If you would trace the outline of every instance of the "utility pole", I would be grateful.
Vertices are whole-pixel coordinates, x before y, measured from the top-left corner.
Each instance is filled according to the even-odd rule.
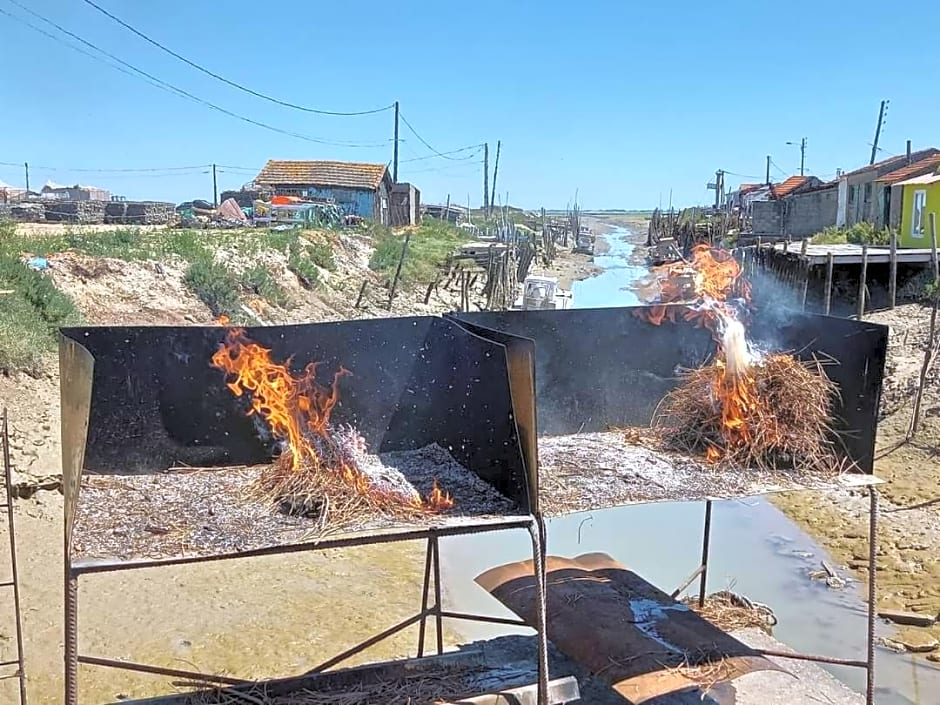
[[[398,183],[399,149],[399,102],[395,100],[394,107],[394,145],[393,168],[393,183]]]
[[[723,186],[723,181],[724,171],[720,169],[716,171],[715,190],[715,207],[716,211],[720,206]]]
[[[489,163],[489,158],[488,143],[484,143],[484,168],[483,199],[483,212],[484,218],[489,218],[489,187],[488,183],[489,173],[488,169]]]
[[[213,204],[216,209],[219,205],[218,200],[217,177],[217,166],[213,162],[212,167],[213,193]]]
[[[886,100],[881,100],[880,109],[875,134],[870,160],[870,165],[874,165],[878,149],[878,145],[882,128],[887,105],[890,102]]]
[[[769,186],[771,183],[770,177],[771,163],[771,156],[767,154],[766,161],[766,169],[765,184]]]
[[[495,204],[496,185],[497,179],[500,155],[501,147],[501,141],[498,139],[495,161],[490,202],[491,204]]]
[[[25,174],[25,189],[28,193],[30,189],[29,178],[29,166],[28,162],[24,162]]]
[[[800,147],[801,151],[800,176],[804,176],[805,164],[805,155],[807,139],[805,138],[806,137],[802,138]]]

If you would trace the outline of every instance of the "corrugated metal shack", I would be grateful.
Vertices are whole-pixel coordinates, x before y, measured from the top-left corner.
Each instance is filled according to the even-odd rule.
[[[386,165],[329,161],[301,161],[269,160],[255,179],[255,185],[272,189],[275,195],[294,196],[334,202],[344,215],[356,215],[387,226],[391,224],[390,196],[392,189],[392,182]]]

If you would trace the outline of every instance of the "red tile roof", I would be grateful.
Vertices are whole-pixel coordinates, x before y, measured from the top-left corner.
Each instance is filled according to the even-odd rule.
[[[809,181],[809,177],[801,176],[791,176],[783,182],[772,186],[772,193],[775,198],[783,198],[805,184]]]
[[[897,183],[911,177],[918,176],[936,170],[940,163],[940,153],[922,159],[908,164],[877,179],[877,182],[885,183],[889,185]]]
[[[761,189],[765,186],[765,184],[741,183],[738,190],[740,194],[744,194]]]
[[[387,167],[383,164],[374,164],[328,161],[297,161],[269,160],[255,179],[256,183],[264,185],[292,184],[299,185],[326,186],[365,189],[376,189],[386,175]]]

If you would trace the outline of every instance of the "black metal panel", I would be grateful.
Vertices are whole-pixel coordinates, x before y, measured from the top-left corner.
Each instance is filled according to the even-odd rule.
[[[675,385],[677,369],[701,365],[714,353],[715,345],[707,331],[687,323],[648,324],[639,313],[648,307],[466,313],[456,314],[456,318],[535,340],[537,365],[537,402],[540,434],[551,435],[603,430],[610,426],[648,425],[658,402]],[[848,457],[864,472],[872,472],[876,426],[887,345],[887,327],[850,320],[773,309],[759,312],[748,323],[748,338],[765,349],[790,351],[804,359],[831,358],[837,362],[826,370],[839,389],[841,398],[834,400],[834,413]]]
[[[352,373],[339,381],[340,400],[331,414],[334,423],[355,425],[373,450],[416,448],[435,441],[450,450],[455,458],[500,487],[506,494],[527,508],[523,461],[514,424],[505,351],[500,344],[475,337],[455,323],[429,316],[248,328],[245,335],[271,350],[274,360],[291,359],[290,367],[298,371],[311,362],[319,362],[318,375],[325,384],[342,365]],[[235,398],[225,386],[223,373],[209,364],[227,329],[214,327],[109,327],[64,329],[61,333],[87,347],[95,362],[85,470],[92,472],[117,473],[150,472],[181,464],[205,466],[260,462],[270,459],[275,447],[262,421],[246,415],[248,400]]]

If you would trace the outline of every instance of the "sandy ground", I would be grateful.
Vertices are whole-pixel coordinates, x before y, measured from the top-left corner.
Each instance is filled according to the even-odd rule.
[[[424,545],[409,543],[94,576],[83,580],[80,606],[81,652],[187,670],[220,673],[251,679],[297,674],[413,615],[419,609],[424,560]],[[62,497],[57,490],[60,474],[59,409],[57,360],[51,356],[40,376],[0,376],[0,403],[9,409],[15,487],[26,496],[15,503],[29,695],[32,704],[61,703],[63,663]],[[182,283],[182,267],[173,263],[129,262],[65,253],[50,257],[50,272],[59,287],[73,296],[86,321],[99,324],[211,324],[212,314]],[[320,321],[341,318],[388,315],[386,291],[368,271],[369,247],[364,238],[343,235],[338,242],[338,271],[324,274],[326,283],[309,293],[285,270],[279,280],[296,300],[289,312],[249,301],[259,317],[270,322]],[[81,667],[81,703],[110,702],[117,698],[156,695],[174,690],[168,680],[95,667]],[[457,290],[437,289],[425,306],[423,289],[401,291],[390,315],[433,313],[456,309]],[[411,628],[348,662],[404,657],[416,652],[417,628]],[[595,272],[589,256],[561,252],[549,272],[568,282]],[[0,662],[16,657],[11,604],[4,595],[0,603]],[[9,579],[6,523],[0,520],[0,582]],[[15,702],[16,681],[0,679],[0,703]],[[371,280],[360,310],[352,306],[364,278]],[[456,634],[445,633],[447,644],[457,643]],[[44,233],[62,226],[35,226]]]

